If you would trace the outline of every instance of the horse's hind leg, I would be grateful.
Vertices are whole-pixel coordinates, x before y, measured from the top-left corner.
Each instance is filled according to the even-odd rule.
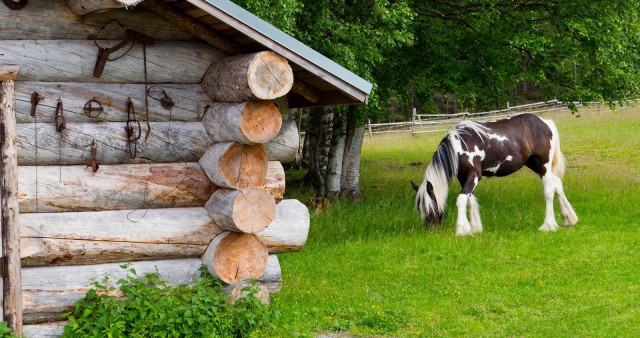
[[[572,227],[578,222],[578,218],[574,210],[565,195],[563,188],[562,180],[554,174],[553,177],[554,180],[559,204],[560,212],[563,218],[562,227]]]

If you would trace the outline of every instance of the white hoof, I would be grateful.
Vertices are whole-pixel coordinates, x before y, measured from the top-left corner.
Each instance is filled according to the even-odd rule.
[[[554,221],[553,223],[549,222],[545,222],[539,229],[541,231],[550,231],[554,232],[559,228],[556,222]]]
[[[472,234],[471,229],[471,227],[469,223],[462,223],[457,225],[456,236],[468,236]]]
[[[481,233],[483,230],[482,224],[471,224],[471,231],[470,229],[471,234]]]
[[[578,218],[574,211],[567,216],[568,217],[563,218],[563,221],[562,226],[567,228],[571,228],[572,227],[578,222]]]

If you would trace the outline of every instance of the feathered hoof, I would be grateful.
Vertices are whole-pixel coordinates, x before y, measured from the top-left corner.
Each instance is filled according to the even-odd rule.
[[[562,227],[569,228],[571,228],[577,224],[578,220],[577,214],[576,216],[575,213],[573,213],[571,214],[565,218],[563,218]]]
[[[560,227],[554,222],[546,222],[537,230],[542,231],[547,231],[555,232]]]
[[[468,236],[472,235],[471,227],[469,223],[465,223],[467,224],[458,224],[457,227],[456,232],[456,236]]]

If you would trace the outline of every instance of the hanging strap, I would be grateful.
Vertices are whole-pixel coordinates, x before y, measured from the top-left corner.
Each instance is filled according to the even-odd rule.
[[[63,112],[63,104],[61,99],[58,99],[58,101],[56,109],[55,121],[56,131],[61,132],[66,129],[66,119]]]

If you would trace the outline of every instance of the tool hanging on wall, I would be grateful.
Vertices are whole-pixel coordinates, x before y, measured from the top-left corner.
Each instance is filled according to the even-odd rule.
[[[56,108],[55,123],[56,131],[61,132],[66,129],[66,119],[63,112],[63,104],[61,99],[58,99],[57,107]]]
[[[5,5],[9,8],[13,10],[19,10],[23,8],[27,5],[28,1],[29,0],[4,0]]]
[[[97,145],[94,139],[91,144],[91,164],[87,165],[87,167],[91,167],[94,173],[98,171],[99,167],[99,166],[97,163]]]
[[[127,54],[130,49],[132,48],[135,41],[140,41],[144,44],[152,45],[156,42],[154,38],[139,32],[128,29],[125,32],[125,39],[112,47],[107,48],[101,47],[95,39],[94,42],[99,49],[96,63],[94,69],[93,76],[97,78],[101,77],[107,61],[114,61]],[[130,43],[131,47],[123,54],[115,58],[110,59],[109,55],[123,48]]]
[[[161,88],[155,87],[157,86],[152,86],[147,89],[147,96],[155,100],[160,102],[162,107],[167,110],[169,110],[175,105],[174,101],[170,98],[165,90]]]
[[[137,142],[141,136],[141,126],[140,122],[136,119],[136,115],[134,110],[134,106],[131,98],[128,98],[127,103],[127,120],[125,129],[127,133],[127,137],[129,150],[131,159],[135,159],[137,156]],[[133,126],[137,122],[137,134]]]
[[[31,117],[36,117],[36,108],[39,103],[44,97],[40,96],[38,92],[34,92],[31,96],[31,105],[32,103],[31,110]]]
[[[102,114],[104,110],[102,105],[94,96],[94,98],[86,102],[84,106],[84,114],[91,118],[97,118]]]

